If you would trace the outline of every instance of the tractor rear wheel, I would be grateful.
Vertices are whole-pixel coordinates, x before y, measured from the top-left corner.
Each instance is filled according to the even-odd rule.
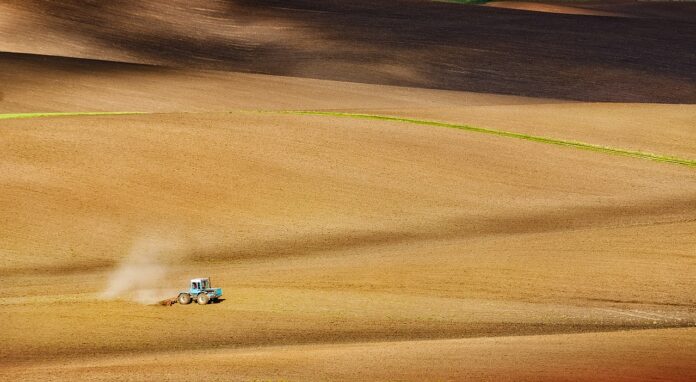
[[[202,293],[198,295],[196,299],[198,304],[203,305],[207,305],[210,300],[209,296],[207,294],[203,293]]]
[[[192,300],[190,295],[186,293],[181,293],[178,297],[178,302],[183,305],[185,305],[190,304]]]

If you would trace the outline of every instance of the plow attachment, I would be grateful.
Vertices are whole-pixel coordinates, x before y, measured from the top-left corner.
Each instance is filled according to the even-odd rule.
[[[174,298],[173,298],[162,300],[157,303],[158,305],[167,306],[171,306],[178,302],[176,297]]]

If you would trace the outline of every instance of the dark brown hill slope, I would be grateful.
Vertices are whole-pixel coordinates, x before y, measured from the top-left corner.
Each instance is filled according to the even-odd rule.
[[[98,2],[86,0],[0,0],[0,50],[183,66],[373,83],[594,101],[696,103],[696,22],[660,18],[626,18],[549,14],[425,1],[394,0],[386,2],[367,1],[251,0],[171,0]],[[696,15],[693,5],[673,3],[671,7]]]

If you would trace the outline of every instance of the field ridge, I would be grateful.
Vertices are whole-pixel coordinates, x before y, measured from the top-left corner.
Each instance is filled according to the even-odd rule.
[[[318,111],[287,111],[288,114],[330,116],[347,118],[366,119],[401,122],[421,125],[443,127],[499,136],[543,143],[611,154],[675,164],[684,165],[690,167],[696,167],[696,160],[681,158],[672,156],[606,146],[570,140],[566,140],[541,136],[519,133],[496,129],[484,128],[463,124],[457,124],[446,122],[408,118],[387,115],[373,114]]]
[[[303,115],[326,116],[346,118],[364,119],[401,122],[420,125],[450,128],[485,134],[530,141],[591,151],[674,164],[690,167],[696,167],[696,160],[673,156],[606,146],[583,142],[513,132],[502,130],[478,127],[465,124],[458,124],[446,122],[376,114],[338,112],[326,111],[274,111],[261,110],[257,112]],[[127,112],[60,112],[0,114],[0,120],[71,116],[99,116],[156,114],[148,112]]]

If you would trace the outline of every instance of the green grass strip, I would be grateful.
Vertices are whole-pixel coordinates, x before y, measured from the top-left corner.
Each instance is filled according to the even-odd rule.
[[[518,139],[591,151],[623,156],[650,160],[660,162],[670,163],[692,167],[696,167],[696,160],[686,159],[671,156],[661,155],[651,153],[604,146],[581,142],[544,137],[493,129],[476,127],[467,125],[457,124],[428,120],[415,119],[384,115],[338,112],[314,111],[283,111],[287,114],[306,115],[329,116],[346,118],[376,120],[400,122],[421,125],[451,128],[473,132]]]
[[[29,118],[50,117],[73,116],[93,116],[116,115],[130,115],[147,114],[143,112],[45,112],[43,113],[24,113],[4,114],[0,114],[0,120],[7,119],[24,119]]]
[[[287,114],[304,115],[327,116],[358,119],[379,120],[458,129],[473,132],[524,140],[597,152],[675,164],[691,167],[696,167],[696,160],[687,159],[632,150],[604,146],[581,142],[544,137],[512,132],[437,121],[415,119],[384,115],[356,113],[321,111],[262,111],[260,112]],[[77,116],[137,115],[150,114],[146,112],[47,112],[45,113],[24,113],[0,114],[0,120],[7,119],[18,119],[48,117]]]

